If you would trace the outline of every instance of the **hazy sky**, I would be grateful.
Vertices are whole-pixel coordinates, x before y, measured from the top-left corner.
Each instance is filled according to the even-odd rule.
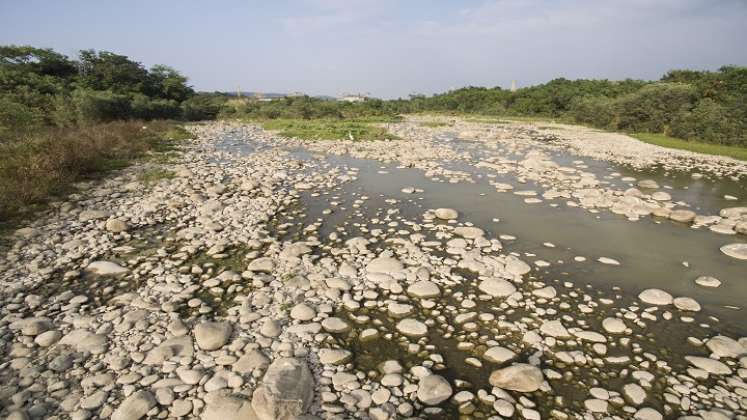
[[[672,68],[714,69],[725,64],[747,65],[747,0],[352,0],[244,1],[88,0],[0,0],[0,44],[26,44],[53,48],[69,55],[86,48],[103,49],[126,55],[149,66],[161,63],[171,65],[187,75],[197,90],[236,90],[275,92],[302,91],[306,93],[335,95],[345,92],[369,92],[378,97],[397,97],[419,92],[428,94],[468,85],[509,87],[514,78],[520,87],[557,78],[633,78],[656,79]]]

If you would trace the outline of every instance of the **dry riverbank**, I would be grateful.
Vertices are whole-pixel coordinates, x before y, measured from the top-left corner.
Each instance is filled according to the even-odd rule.
[[[9,251],[0,259],[1,415],[11,418],[196,418],[211,419],[370,418],[530,418],[736,418],[747,415],[747,326],[743,324],[744,277],[747,219],[744,164],[724,158],[693,156],[586,129],[518,123],[496,125],[444,120],[445,126],[429,126],[420,118],[386,126],[402,140],[318,142],[283,138],[251,125],[219,123],[191,127],[196,139],[185,143],[179,162],[167,166],[175,177],[149,183],[138,181],[138,166],[87,188],[16,233]],[[660,240],[666,245],[656,260],[638,249]],[[629,244],[624,237],[632,232],[640,238]],[[544,239],[554,231],[561,232],[557,240]]]

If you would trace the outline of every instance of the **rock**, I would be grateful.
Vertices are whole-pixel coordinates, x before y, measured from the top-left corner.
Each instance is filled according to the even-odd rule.
[[[547,286],[542,288],[533,290],[532,293],[535,296],[546,299],[552,299],[556,297],[557,293],[556,289],[552,286]]]
[[[309,321],[313,319],[316,315],[315,310],[310,306],[304,303],[300,303],[293,307],[290,313],[291,318],[296,320],[303,321]]]
[[[656,189],[660,188],[658,183],[654,180],[646,179],[647,180],[642,180],[637,183],[638,187],[648,189]]]
[[[607,257],[598,257],[597,261],[603,264],[608,265],[618,266],[621,264],[618,260]]]
[[[438,286],[434,283],[428,280],[424,280],[415,283],[408,287],[407,292],[410,295],[416,298],[431,298],[440,296],[440,290]]]
[[[575,336],[585,341],[588,341],[596,343],[604,343],[608,341],[605,336],[595,331],[584,331],[586,330],[575,331],[575,330],[571,333]]]
[[[623,394],[632,405],[638,406],[642,404],[646,399],[647,395],[644,389],[639,385],[635,383],[630,383],[623,386]]]
[[[606,413],[608,409],[609,404],[607,401],[599,399],[588,399],[584,401],[584,405],[589,412],[596,413]]]
[[[250,402],[245,396],[238,394],[231,394],[226,390],[220,390],[214,392],[208,393],[205,399],[206,405],[201,417],[202,420],[253,420],[258,418]]]
[[[747,243],[735,243],[723,246],[720,249],[721,252],[730,257],[742,260],[747,260]]]
[[[70,346],[81,352],[89,352],[93,354],[101,354],[106,352],[108,345],[106,336],[102,334],[95,334],[87,330],[82,329],[78,329],[70,332],[60,339],[59,344]]]
[[[672,210],[669,215],[669,218],[674,221],[684,223],[688,223],[694,220],[696,216],[696,213],[689,210],[679,209],[677,210]]]
[[[324,319],[321,324],[322,328],[331,333],[342,333],[346,332],[351,329],[350,325],[343,320],[339,318],[335,317],[330,317]]]
[[[625,324],[621,319],[612,317],[608,317],[603,320],[602,323],[603,328],[609,333],[615,334],[619,334],[624,333],[627,328]]]
[[[744,355],[747,355],[747,348],[743,347],[739,342],[729,337],[721,335],[717,335],[706,342],[706,346],[716,357],[738,358]]]
[[[85,270],[100,276],[114,276],[124,274],[130,270],[113,262],[107,261],[94,261],[87,266]]]
[[[501,364],[513,359],[516,357],[516,353],[511,350],[504,347],[498,346],[494,346],[485,351],[483,358],[491,362]]]
[[[365,270],[369,273],[380,273],[389,275],[402,272],[404,268],[401,262],[395,258],[389,257],[377,257],[368,263]]]
[[[168,339],[149,351],[142,363],[148,365],[159,365],[174,357],[192,357],[194,353],[192,337],[188,336],[181,336]]]
[[[511,295],[516,292],[516,288],[513,284],[506,280],[491,277],[484,280],[478,285],[479,290],[493,297],[506,297]]]
[[[110,420],[136,420],[145,416],[157,404],[153,394],[147,391],[138,391],[126,398],[113,413]]]
[[[47,331],[40,334],[35,337],[34,342],[41,347],[48,347],[59,341],[62,336],[61,332],[54,330],[50,330],[52,331]]]
[[[544,378],[541,370],[534,366],[522,363],[517,363],[508,367],[493,371],[489,378],[489,383],[493,386],[508,390],[523,392],[533,392],[539,389],[544,382]]]
[[[253,393],[251,404],[259,420],[293,420],[302,415],[307,411],[314,397],[314,382],[312,374],[304,362],[291,358],[281,358],[273,362],[268,368],[259,386]]]
[[[50,319],[46,318],[26,318],[19,321],[13,323],[11,327],[13,329],[21,330],[20,331],[22,335],[34,337],[47,331],[54,327]]]
[[[721,285],[721,281],[714,277],[708,276],[699,276],[695,281],[695,283],[703,287],[707,287],[716,288],[720,286]]]
[[[660,289],[651,288],[653,289],[647,289],[640,293],[638,297],[641,301],[652,305],[663,306],[669,305],[673,303],[673,299],[672,295]]]
[[[484,236],[484,232],[481,228],[474,227],[461,226],[454,229],[454,233],[465,238],[470,239],[474,239],[479,238]]]
[[[280,326],[279,322],[273,319],[267,318],[262,324],[259,333],[266,337],[273,338],[280,336],[282,332],[281,326]]]
[[[451,397],[453,391],[449,382],[440,375],[430,374],[421,378],[418,384],[417,397],[421,402],[427,405],[437,405]]]
[[[511,274],[516,276],[520,276],[525,274],[531,271],[531,267],[523,261],[515,257],[511,256],[507,258],[505,268],[506,271]]]
[[[208,351],[217,350],[227,343],[232,333],[232,327],[230,323],[226,322],[204,322],[197,325],[194,330],[195,339],[198,347]]]
[[[434,211],[435,216],[440,219],[445,220],[453,220],[458,218],[458,213],[456,210],[448,208],[439,208]]]
[[[540,331],[544,334],[552,337],[559,338],[570,338],[571,336],[560,320],[553,320],[549,321],[545,321],[540,327]]]
[[[663,415],[659,412],[652,408],[648,407],[645,407],[640,409],[634,414],[633,418],[637,420],[659,420],[663,419]]]
[[[352,359],[352,354],[350,351],[342,349],[333,349],[325,348],[319,350],[319,359],[322,364],[326,364],[337,365],[346,363]]]
[[[78,220],[84,222],[94,220],[99,220],[108,217],[108,215],[106,212],[97,210],[84,210],[79,213]]]
[[[270,359],[258,350],[251,350],[245,354],[234,363],[232,367],[233,371],[244,374],[253,372],[256,369],[264,369],[269,365]]]
[[[721,362],[720,361],[708,358],[696,356],[685,356],[686,360],[698,368],[702,369],[711,374],[722,375],[727,375],[731,373],[731,371],[728,366]]]
[[[128,227],[126,222],[120,219],[111,219],[107,220],[105,227],[107,231],[113,232],[114,233],[118,233],[122,232],[127,231]]]
[[[272,259],[268,257],[262,257],[251,261],[247,268],[248,271],[257,272],[271,273],[274,268],[274,263]]]
[[[411,318],[406,318],[399,321],[396,325],[397,330],[404,335],[412,337],[420,337],[426,335],[428,331],[428,327],[423,323],[415,319]]]
[[[673,299],[673,303],[675,307],[683,311],[689,311],[696,312],[701,310],[701,306],[698,302],[691,298],[687,297],[678,297]]]

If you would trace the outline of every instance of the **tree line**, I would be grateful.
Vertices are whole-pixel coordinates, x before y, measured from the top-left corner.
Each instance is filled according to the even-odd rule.
[[[680,138],[729,145],[747,146],[747,67],[726,66],[714,71],[673,70],[657,81],[629,80],[569,80],[561,78],[545,83],[512,91],[498,87],[467,87],[430,96],[418,95],[392,100],[373,99],[359,103],[349,103],[305,96],[262,101],[219,92],[197,94],[187,83],[187,78],[169,66],[157,65],[149,69],[125,56],[103,51],[84,50],[74,60],[52,50],[23,46],[0,46],[0,133],[21,132],[41,125],[63,127],[84,123],[134,119],[166,119],[199,120],[222,118],[279,119],[338,119],[390,117],[406,113],[434,112],[551,118],[612,130],[658,133]]]
[[[211,114],[206,114],[200,106],[201,101],[187,82],[187,78],[169,66],[157,65],[147,68],[126,56],[106,51],[82,50],[77,57],[72,59],[51,49],[11,45],[0,47],[0,138],[27,133],[43,127],[69,127],[84,124],[122,120],[185,119],[215,118],[218,110]]]

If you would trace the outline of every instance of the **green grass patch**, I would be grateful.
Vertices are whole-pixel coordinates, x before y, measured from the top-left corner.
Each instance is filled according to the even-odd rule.
[[[333,119],[315,119],[311,120],[295,119],[278,119],[258,121],[266,130],[278,131],[281,136],[317,140],[328,140],[351,139],[356,141],[367,140],[396,139],[394,135],[388,133],[384,128],[374,125],[375,123],[390,122],[377,119],[366,118],[362,119],[341,120]]]
[[[642,133],[635,133],[630,136],[643,142],[669,148],[684,150],[700,153],[724,156],[747,161],[747,148],[738,147],[684,140],[671,137],[662,134]]]
[[[138,180],[146,184],[153,184],[165,179],[173,179],[175,176],[175,172],[171,171],[160,168],[154,168],[146,170],[138,175]]]

